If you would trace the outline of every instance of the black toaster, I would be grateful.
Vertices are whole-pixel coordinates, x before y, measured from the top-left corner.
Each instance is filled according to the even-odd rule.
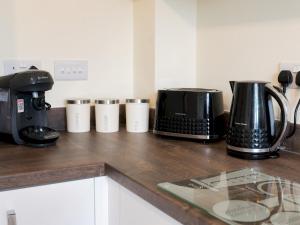
[[[223,95],[221,91],[212,89],[188,88],[180,88],[176,89],[159,90],[157,98],[156,107],[154,126],[154,134],[178,137],[206,140],[216,140],[222,138],[225,133],[225,123],[223,101]]]

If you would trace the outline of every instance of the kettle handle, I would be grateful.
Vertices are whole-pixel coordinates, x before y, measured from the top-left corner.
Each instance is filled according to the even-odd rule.
[[[283,94],[281,93],[269,83],[267,84],[266,85],[266,89],[269,94],[277,101],[280,107],[281,111],[281,122],[280,131],[278,135],[274,141],[273,144],[270,149],[271,152],[278,151],[278,149],[282,143],[284,138],[285,138],[287,129],[288,127],[288,117],[289,105],[287,100]]]

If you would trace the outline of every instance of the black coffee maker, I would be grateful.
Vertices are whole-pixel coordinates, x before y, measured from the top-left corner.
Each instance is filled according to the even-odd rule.
[[[51,107],[51,105],[45,101],[45,92],[51,89],[54,83],[50,74],[45,71],[34,69],[32,69],[27,71],[0,77],[0,139],[11,139],[18,144],[26,144],[37,147],[42,147],[54,144],[59,137],[59,133],[51,128],[47,127],[47,112]]]
[[[285,138],[288,124],[288,102],[284,95],[274,88],[269,82],[250,81],[234,82],[230,82],[233,93],[233,96],[230,113],[228,133],[227,134],[227,145],[228,153],[235,156],[250,159],[260,159],[267,158],[276,154]],[[281,117],[277,125],[275,120],[272,97],[278,102],[281,110]]]

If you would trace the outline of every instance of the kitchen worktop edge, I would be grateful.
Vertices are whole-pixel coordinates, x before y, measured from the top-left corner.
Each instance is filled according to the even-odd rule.
[[[122,127],[119,133],[107,134],[100,134],[94,131],[88,133],[78,134],[62,133],[61,137],[56,146],[41,150],[23,146],[18,146],[10,144],[0,143],[0,191],[16,189],[90,178],[106,175],[178,221],[185,225],[216,224],[225,224],[207,213],[179,200],[164,192],[158,190],[157,184],[161,182],[181,180],[200,176],[204,177],[224,171],[230,171],[248,167],[253,167],[274,176],[284,177],[300,183],[298,164],[300,156],[287,152],[281,152],[281,158],[258,161],[251,161],[234,158],[227,155],[224,141],[206,144],[188,140],[179,140],[172,138],[164,138],[151,133],[135,134],[126,132]]]

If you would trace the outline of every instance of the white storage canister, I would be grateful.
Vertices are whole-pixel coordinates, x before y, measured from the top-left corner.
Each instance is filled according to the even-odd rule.
[[[149,99],[126,99],[126,127],[128,132],[134,132],[138,133],[147,132],[149,128]]]
[[[88,99],[68,99],[67,102],[66,112],[67,116],[67,131],[70,132],[74,133],[89,132],[90,130],[90,100]]]
[[[96,131],[99,132],[108,133],[115,132],[119,131],[119,100],[117,99],[101,99],[99,100],[95,100],[95,109],[96,127]]]

